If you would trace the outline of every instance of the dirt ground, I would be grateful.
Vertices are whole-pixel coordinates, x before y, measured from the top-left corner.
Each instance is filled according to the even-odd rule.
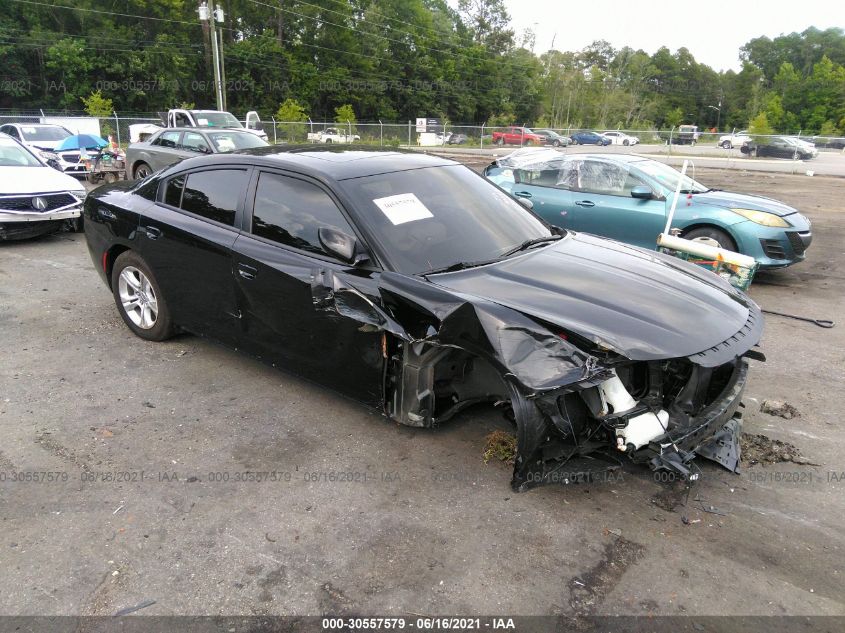
[[[845,323],[828,330],[800,321],[768,316],[762,347],[768,361],[754,362],[746,395],[746,433],[795,445],[802,462],[746,465],[738,476],[705,462],[702,479],[688,492],[635,466],[613,479],[588,485],[552,486],[517,495],[509,489],[510,467],[497,459],[483,460],[486,436],[509,426],[496,411],[473,408],[437,431],[404,428],[333,393],[195,337],[182,336],[160,345],[135,338],[119,319],[110,294],[94,272],[82,235],[63,234],[36,241],[0,244],[0,512],[0,614],[110,615],[128,606],[155,600],[142,614],[499,614],[583,616],[598,615],[845,615],[844,437]],[[787,270],[759,275],[750,293],[762,307],[815,318],[842,319],[845,285],[845,179],[699,170],[697,177],[708,185],[773,196],[796,206],[812,218],[815,237],[807,261]],[[798,412],[791,420],[759,411],[764,399],[789,403]]]

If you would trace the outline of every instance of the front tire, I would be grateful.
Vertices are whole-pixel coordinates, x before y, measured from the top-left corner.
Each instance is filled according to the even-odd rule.
[[[175,330],[166,301],[154,276],[145,261],[135,251],[126,251],[119,256],[114,263],[111,275],[111,282],[115,303],[122,318],[131,331],[144,340],[163,341],[172,336]]]
[[[723,149],[729,150],[732,149],[732,143],[729,141],[724,141],[721,145]]]
[[[561,144],[559,140],[554,140],[552,144],[555,147],[559,147]]]
[[[711,244],[730,251],[737,252],[737,245],[731,236],[719,228],[707,226],[694,229],[682,235],[684,238],[689,240],[702,242]]]

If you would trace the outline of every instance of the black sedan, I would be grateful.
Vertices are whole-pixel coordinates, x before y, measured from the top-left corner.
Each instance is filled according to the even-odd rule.
[[[748,141],[743,144],[740,149],[742,153],[752,156],[761,157],[769,156],[777,158],[784,158],[796,160],[808,160],[814,158],[818,155],[818,151],[811,144],[789,137],[771,137],[758,142],[754,140]]]
[[[544,483],[577,481],[620,467],[622,458],[687,476],[696,453],[736,469],[740,405],[750,358],[763,356],[751,349],[761,337],[762,319],[757,305],[716,276],[680,260],[601,238],[551,227],[509,195],[468,168],[449,160],[420,153],[312,147],[268,148],[189,159],[138,182],[109,185],[90,193],[85,204],[85,228],[89,252],[126,325],[142,339],[161,341],[181,330],[202,335],[323,383],[378,408],[397,423],[433,428],[470,404],[497,403],[516,427],[518,450],[512,484],[519,491]]]

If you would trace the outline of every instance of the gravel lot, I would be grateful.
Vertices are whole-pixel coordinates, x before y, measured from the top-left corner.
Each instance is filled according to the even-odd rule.
[[[508,426],[497,412],[473,408],[437,431],[406,429],[331,392],[189,335],[156,345],[134,337],[119,319],[110,294],[94,272],[82,235],[63,234],[31,242],[0,243],[0,471],[0,614],[108,615],[146,600],[156,600],[142,614],[557,614],[573,618],[596,614],[662,614],[845,615],[845,579],[843,385],[845,374],[845,324],[829,330],[798,321],[769,316],[763,342],[767,363],[754,363],[748,390],[745,432],[794,443],[803,457],[796,462],[748,466],[737,476],[708,463],[689,496],[633,465],[614,481],[512,493],[509,466],[481,460],[487,434]],[[841,319],[845,294],[845,183],[844,179],[698,170],[698,178],[711,186],[765,194],[798,206],[813,220],[815,236],[808,261],[785,271],[759,275],[751,294],[763,307],[818,318]],[[763,400],[787,401],[798,411],[791,420],[758,411]],[[11,481],[13,472],[58,472],[44,481]],[[246,472],[276,471],[278,481],[237,481]],[[335,481],[335,473],[352,473],[353,481]]]

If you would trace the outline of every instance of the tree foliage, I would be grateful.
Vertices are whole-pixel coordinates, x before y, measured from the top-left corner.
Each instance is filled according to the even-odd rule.
[[[599,40],[578,52],[547,51],[535,56],[533,32],[516,36],[503,0],[310,0],[306,2],[226,0],[222,34],[228,108],[237,114],[254,109],[266,115],[291,99],[317,120],[333,120],[337,107],[350,106],[359,121],[405,121],[420,116],[435,116],[460,123],[541,124],[553,127],[652,128],[692,122],[700,127],[745,127],[762,111],[776,130],[845,133],[845,31],[808,29],[801,33],[752,39],[739,51],[741,70],[720,73],[696,61],[690,50],[661,48],[652,54]],[[158,112],[186,102],[212,108],[215,102],[211,54],[211,28],[198,22],[195,0],[122,0],[118,3],[77,0],[72,4],[10,2],[0,14],[0,53],[4,61],[0,109],[80,111],[84,100],[97,91],[120,112]]]

